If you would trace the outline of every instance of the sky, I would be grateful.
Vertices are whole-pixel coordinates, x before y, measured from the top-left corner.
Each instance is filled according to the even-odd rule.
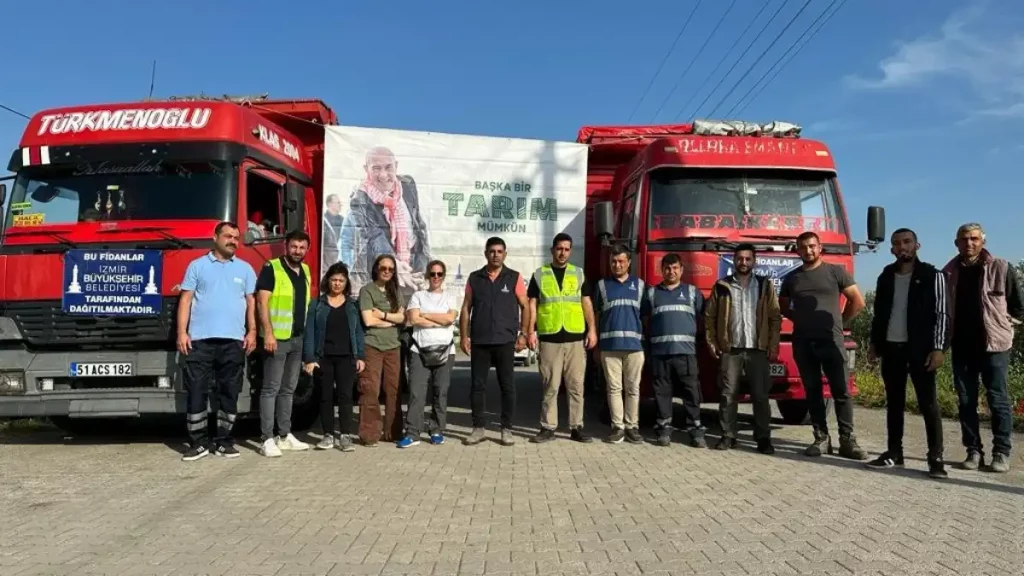
[[[923,259],[942,265],[953,255],[956,226],[973,220],[984,224],[991,252],[1014,261],[1024,258],[1024,203],[1012,167],[1024,159],[1024,2],[1009,0],[931,0],[924,2],[881,0],[771,0],[755,21],[762,0],[649,0],[631,5],[620,0],[581,0],[498,2],[451,0],[374,2],[294,0],[287,5],[267,0],[180,1],[143,8],[127,0],[56,1],[18,4],[5,10],[6,45],[17,52],[17,65],[10,65],[0,103],[27,114],[54,106],[140,100],[149,94],[152,61],[158,62],[154,95],[270,93],[272,97],[316,97],[328,102],[347,125],[574,141],[579,126],[597,124],[656,123],[707,117],[798,123],[806,137],[824,141],[837,161],[840,185],[857,240],[865,239],[867,206],[885,206],[888,232],[905,225],[919,232]],[[857,282],[870,285],[891,257],[885,245],[878,253],[858,256]],[[0,150],[15,150],[26,120],[0,109]],[[838,5],[838,10],[800,52],[791,51],[771,83],[771,68],[816,20],[820,24]],[[732,65],[781,5],[779,12],[737,65]]]

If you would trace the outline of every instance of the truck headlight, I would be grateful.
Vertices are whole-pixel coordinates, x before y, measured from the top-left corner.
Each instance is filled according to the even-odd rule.
[[[19,394],[25,391],[24,385],[25,379],[25,375],[23,371],[0,371],[0,394]]]

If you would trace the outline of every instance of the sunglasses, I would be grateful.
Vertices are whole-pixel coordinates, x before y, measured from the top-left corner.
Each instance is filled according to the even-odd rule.
[[[377,268],[379,272],[394,272],[395,269],[392,267],[381,266]]]
[[[432,278],[442,278],[446,275],[445,274],[444,272],[431,272],[427,275]]]

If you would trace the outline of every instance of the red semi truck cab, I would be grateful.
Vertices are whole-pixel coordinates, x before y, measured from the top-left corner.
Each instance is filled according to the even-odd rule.
[[[185,413],[185,398],[176,346],[175,312],[184,271],[189,262],[211,249],[214,226],[220,221],[237,221],[245,239],[236,254],[258,271],[267,260],[284,253],[285,231],[304,230],[313,238],[307,261],[318,279],[324,124],[337,124],[334,112],[319,100],[269,100],[264,97],[212,99],[201,97],[44,110],[32,116],[8,167],[16,175],[8,187],[0,248],[0,417],[51,416],[73,425],[76,418],[127,417],[148,413]],[[239,413],[249,410],[256,372],[249,365],[239,403]],[[297,396],[296,425],[315,419],[315,401],[306,406],[301,393]]]
[[[854,243],[840,191],[834,158],[824,143],[799,137],[800,127],[782,123],[759,125],[740,122],[697,121],[683,125],[582,127],[576,141],[590,145],[588,168],[588,240],[586,269],[591,278],[603,276],[607,269],[607,244],[619,241],[631,249],[633,273],[652,285],[661,281],[660,263],[665,254],[677,253],[683,261],[683,281],[697,286],[707,298],[715,281],[731,273],[733,249],[738,243],[752,243],[758,250],[755,273],[770,276],[778,289],[784,276],[802,264],[794,249],[797,235],[811,229],[822,239],[824,260],[843,266],[853,275],[853,255],[884,240],[884,211],[878,207],[868,208],[868,243]],[[792,322],[783,318],[779,360],[771,365],[772,385],[770,393],[787,423],[802,423],[808,411],[803,388],[791,351]],[[703,397],[709,403],[718,400],[717,367],[701,338],[697,338]],[[848,334],[847,347],[851,386],[856,346]],[[649,378],[645,377],[644,396],[650,396]]]

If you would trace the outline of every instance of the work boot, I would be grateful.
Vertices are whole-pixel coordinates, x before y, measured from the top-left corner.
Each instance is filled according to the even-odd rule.
[[[480,427],[479,429],[475,427],[472,431],[470,435],[464,440],[464,445],[475,445],[480,443],[484,441],[486,436],[486,432],[484,428]]]
[[[658,446],[666,447],[670,445],[671,441],[671,429],[666,426],[657,430],[657,438],[656,442]]]
[[[593,440],[593,438],[585,433],[582,427],[578,427],[571,430],[571,440],[582,443],[591,443]]]
[[[868,457],[867,453],[861,448],[857,442],[855,435],[851,434],[840,438],[839,456],[847,459],[863,461],[867,459]]]
[[[948,478],[948,473],[946,472],[944,464],[942,460],[930,460],[928,464],[929,469],[928,472],[929,477],[936,479],[944,479]]]
[[[805,450],[804,455],[811,457],[820,457],[824,453],[832,454],[833,450],[830,435],[825,431],[815,429],[814,432],[814,441]]]
[[[703,428],[691,428],[688,432],[690,439],[689,447],[696,448],[707,448],[707,442],[705,438],[705,432]]]
[[[775,451],[774,447],[770,439],[762,439],[757,441],[757,451],[762,454],[769,455],[773,455]]]

